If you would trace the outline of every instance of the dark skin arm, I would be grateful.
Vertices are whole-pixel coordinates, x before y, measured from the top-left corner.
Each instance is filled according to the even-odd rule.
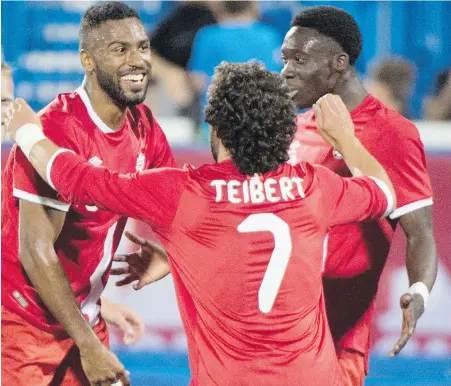
[[[21,262],[27,274],[41,298],[54,316],[62,325],[78,346],[83,347],[85,343],[98,339],[81,313],[68,280],[54,249],[54,243],[57,239],[64,223],[66,213],[21,199],[20,204],[20,228],[19,253]]]
[[[112,352],[107,349],[98,338],[81,312],[69,282],[54,249],[54,243],[60,234],[65,218],[66,213],[24,200],[20,200],[19,229],[20,233],[19,242],[19,252],[20,260],[29,278],[42,300],[56,319],[73,339],[80,350],[83,368],[89,380],[93,384],[107,380],[114,382],[121,379],[124,385],[129,385],[128,377],[123,366]]]
[[[419,282],[423,282],[428,288],[431,291],[436,279],[437,271],[437,261],[436,246],[433,234],[432,223],[432,206],[428,206],[406,214],[400,218],[400,224],[407,238],[406,257],[406,266],[410,285]],[[424,311],[424,304],[422,296],[418,294],[405,294],[400,298],[400,303],[403,314],[402,335],[388,355],[395,356],[400,352],[415,331],[416,323]]]

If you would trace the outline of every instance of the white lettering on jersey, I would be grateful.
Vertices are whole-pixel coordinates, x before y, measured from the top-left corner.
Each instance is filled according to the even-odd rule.
[[[246,203],[262,203],[266,201],[273,203],[281,201],[290,201],[300,197],[304,199],[305,195],[303,184],[303,179],[298,177],[282,177],[278,180],[273,178],[269,178],[263,182],[258,177],[252,177],[251,179],[242,181],[234,180],[227,181],[223,180],[214,180],[209,184],[215,188],[216,197],[214,201],[220,202],[225,200],[233,204]]]

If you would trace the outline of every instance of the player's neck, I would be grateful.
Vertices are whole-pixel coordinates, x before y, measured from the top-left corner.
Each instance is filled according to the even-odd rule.
[[[93,109],[100,119],[113,131],[119,130],[122,126],[126,115],[126,107],[119,106],[104,92],[98,87],[94,87],[89,80],[85,80],[82,85],[88,96]]]
[[[354,69],[346,74],[338,81],[333,93],[340,96],[350,112],[360,105],[368,94],[367,90],[364,87]]]
[[[227,159],[231,158],[231,156],[230,152],[223,147],[224,146],[219,146],[218,152],[217,155],[217,161],[215,161],[219,163],[224,161]]]

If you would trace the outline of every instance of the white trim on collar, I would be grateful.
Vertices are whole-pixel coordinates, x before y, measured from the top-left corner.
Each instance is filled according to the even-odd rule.
[[[87,110],[90,117],[95,124],[103,133],[107,134],[117,132],[106,125],[96,113],[93,108],[91,103],[89,97],[83,87],[84,86],[79,86],[75,91],[80,97],[82,100]]]

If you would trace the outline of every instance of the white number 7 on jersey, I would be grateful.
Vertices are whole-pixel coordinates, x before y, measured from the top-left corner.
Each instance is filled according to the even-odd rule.
[[[254,214],[247,217],[237,228],[240,233],[256,232],[267,231],[273,234],[275,247],[273,251],[258,294],[259,307],[260,311],[266,313],[270,312],[274,304],[276,298],[287,267],[291,253],[292,248],[292,244],[289,227],[287,223],[272,213],[264,213],[260,214]]]

